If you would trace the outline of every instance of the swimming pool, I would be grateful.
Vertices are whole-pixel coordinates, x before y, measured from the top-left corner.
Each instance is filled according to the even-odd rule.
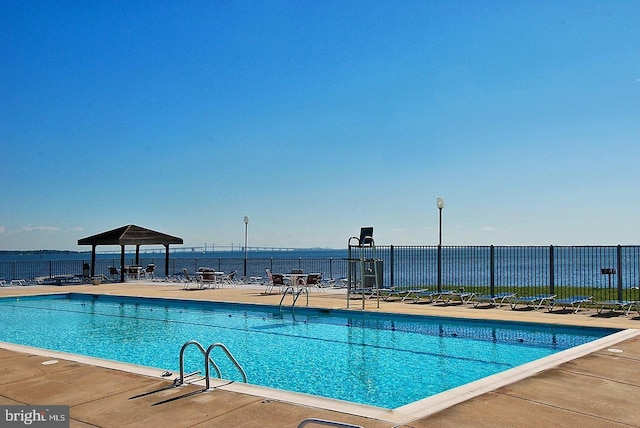
[[[170,370],[177,374],[180,348],[186,341],[195,340],[206,346],[220,341],[227,346],[246,371],[249,383],[392,409],[613,333],[619,330],[500,322],[459,320],[446,318],[302,308],[280,312],[277,307],[259,305],[199,302],[178,300],[88,295],[70,293],[53,296],[0,298],[0,341],[68,352]],[[240,373],[224,358],[214,355],[225,379],[241,381]],[[202,370],[202,356],[192,347],[186,351],[186,371]]]

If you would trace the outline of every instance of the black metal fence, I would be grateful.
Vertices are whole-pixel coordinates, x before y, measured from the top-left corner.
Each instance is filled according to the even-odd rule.
[[[426,288],[463,289],[478,293],[516,292],[523,294],[551,293],[563,297],[574,295],[593,295],[598,299],[617,299],[640,300],[640,246],[442,246],[438,252],[438,246],[390,246],[377,246],[376,258],[382,261],[382,288],[393,287],[400,290]],[[283,258],[257,257],[250,253],[247,262],[247,277],[264,277],[267,268],[274,272],[288,272],[292,269],[302,269],[306,272],[321,272],[325,278],[339,279],[348,277],[348,258]],[[47,278],[66,275],[86,276],[89,260],[0,261],[0,278],[7,280]],[[244,269],[244,258],[214,257],[193,258],[171,255],[168,270],[172,275],[182,275],[183,268],[192,273],[203,267],[210,267],[223,272],[238,271],[241,276]],[[96,261],[96,274],[108,275],[110,266],[121,267],[119,254],[111,258],[99,257]],[[139,261],[139,265],[156,264],[156,274],[165,272],[165,257],[143,257]],[[136,259],[128,255],[124,264],[133,265]]]

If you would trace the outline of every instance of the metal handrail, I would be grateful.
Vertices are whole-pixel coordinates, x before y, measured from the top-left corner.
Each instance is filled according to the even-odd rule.
[[[279,304],[279,308],[281,309],[284,300],[288,292],[291,291],[292,297],[293,297],[292,308],[294,307],[300,295],[304,290],[307,296],[307,307],[308,305],[308,289],[305,287],[301,287],[296,293],[296,290],[294,286],[287,286],[284,291],[283,295]]]
[[[302,428],[309,424],[315,424],[334,427],[345,428],[363,428],[362,426],[358,425],[351,424],[333,421],[321,419],[313,418],[309,418],[304,420],[299,424],[297,428]]]
[[[212,362],[214,361],[211,359],[210,354],[214,348],[218,348],[222,349],[227,356],[240,372],[243,378],[243,382],[247,384],[247,378],[246,374],[244,370],[238,362],[233,356],[225,345],[221,343],[215,343],[210,345],[206,352],[206,358]],[[208,390],[210,385],[209,376],[209,368],[207,364],[205,367],[205,373],[207,380],[206,379],[207,386]]]
[[[219,379],[222,378],[221,372],[218,366],[210,355],[212,350],[218,347],[222,349],[240,372],[243,378],[244,383],[247,383],[247,377],[244,370],[233,356],[225,345],[221,343],[215,343],[209,346],[207,350],[198,342],[194,340],[192,340],[185,343],[182,347],[180,353],[180,377],[175,381],[176,387],[184,384],[185,375],[184,374],[184,353],[187,347],[194,344],[201,352],[205,358],[205,374],[206,390],[210,390],[210,365],[213,365]]]

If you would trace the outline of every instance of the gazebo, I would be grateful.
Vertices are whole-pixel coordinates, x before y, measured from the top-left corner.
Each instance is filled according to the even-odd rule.
[[[101,245],[120,245],[121,249],[121,270],[120,268],[121,281],[124,282],[125,248],[126,245],[136,245],[136,264],[139,264],[139,249],[141,245],[153,245],[162,244],[165,248],[165,276],[169,276],[169,244],[183,244],[183,239],[134,225],[127,225],[122,227],[84,238],[78,240],[78,245],[92,245],[91,266],[91,276],[95,275],[96,246]]]

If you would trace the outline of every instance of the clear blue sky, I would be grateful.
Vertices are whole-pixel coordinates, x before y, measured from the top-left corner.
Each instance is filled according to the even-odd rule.
[[[182,237],[188,246],[240,244],[244,239],[243,216],[249,216],[249,246],[344,247],[361,226],[374,226],[377,244],[437,244],[438,234],[437,196],[444,197],[443,243],[449,245],[640,244],[640,1],[158,1],[40,1],[0,0],[0,182],[0,249],[89,249],[77,246],[78,239],[130,223]]]

